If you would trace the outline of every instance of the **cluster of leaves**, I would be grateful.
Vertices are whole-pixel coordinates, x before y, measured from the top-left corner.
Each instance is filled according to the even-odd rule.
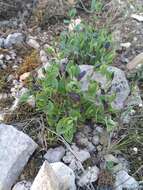
[[[115,53],[112,47],[112,40],[111,36],[107,31],[106,29],[95,30],[93,27],[86,24],[80,24],[76,26],[74,31],[69,31],[71,32],[64,31],[61,35],[61,41],[60,45],[61,55],[63,57],[68,57],[68,58],[73,60],[78,64],[87,64],[94,65],[98,67],[101,65],[105,64],[107,65],[112,63],[115,56]]]
[[[72,141],[77,126],[81,124],[86,122],[87,120],[91,122],[101,123],[106,126],[110,130],[115,126],[115,122],[111,118],[110,116],[113,110],[110,107],[111,102],[114,98],[103,93],[99,96],[97,96],[99,89],[99,84],[95,81],[90,81],[88,88],[88,90],[83,92],[81,89],[81,77],[80,70],[78,65],[71,62],[66,66],[65,71],[61,70],[60,64],[52,63],[48,70],[44,70],[44,77],[36,81],[36,86],[37,86],[36,90],[32,90],[32,94],[35,96],[37,109],[45,115],[47,120],[48,126],[55,130],[59,134],[63,136],[68,142]]]

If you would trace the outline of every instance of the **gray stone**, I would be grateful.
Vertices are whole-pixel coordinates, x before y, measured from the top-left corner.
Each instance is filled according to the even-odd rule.
[[[141,52],[141,53],[137,55],[134,59],[127,64],[127,68],[129,71],[134,69],[134,70],[140,67],[143,63],[143,52]]]
[[[0,38],[0,48],[3,48],[4,44],[4,38]]]
[[[43,64],[48,62],[47,53],[43,50],[41,50],[40,53],[40,59]]]
[[[132,91],[130,96],[128,98],[126,102],[126,106],[128,107],[132,107],[130,106],[135,107],[133,106],[143,107],[143,102],[141,98],[140,91],[138,87],[139,86],[135,86]]]
[[[90,153],[85,149],[79,149],[76,145],[72,145],[71,147],[73,151],[77,156],[81,163],[82,163],[89,158],[90,158]],[[63,158],[63,161],[66,163],[72,163],[70,162],[74,159],[75,161],[75,156],[69,151],[68,150],[66,154]]]
[[[41,47],[40,46],[38,42],[34,39],[33,38],[29,38],[27,41],[27,44],[31,47],[37,50]]]
[[[78,145],[82,146],[87,147],[89,142],[87,137],[86,136],[86,135],[81,132],[78,132],[76,135],[76,140]]]
[[[96,181],[98,179],[99,169],[98,170],[97,166],[92,166],[94,167],[90,167],[87,171],[86,169],[84,172],[80,177],[79,182],[78,180],[78,185],[81,187],[86,186],[86,185]]]
[[[102,127],[98,126],[96,126],[95,131],[98,131],[96,132],[102,134],[104,131]]]
[[[56,174],[52,168],[52,166],[46,161],[45,161],[39,171],[31,187],[31,190],[61,190],[60,187],[60,181]]]
[[[94,71],[94,66],[90,65],[81,65],[79,66],[80,70],[81,73],[85,72],[84,76],[82,77],[80,81],[81,81],[81,87],[83,91],[84,91],[88,90],[89,82],[90,84],[89,77],[90,79],[90,80],[94,80],[100,83],[103,89],[104,87],[105,89],[107,82],[107,81],[106,77],[99,73]]]
[[[115,190],[120,190],[127,189],[134,190],[138,189],[139,184],[138,183],[134,178],[129,175],[128,174],[126,171],[122,170],[120,171],[116,174]]]
[[[130,90],[129,85],[124,72],[121,70],[115,67],[108,67],[108,71],[114,73],[114,76],[112,82],[110,79],[108,82],[107,77],[98,72],[94,71],[94,66],[88,65],[81,65],[79,66],[82,74],[84,72],[83,76],[80,81],[81,81],[81,87],[83,91],[89,90],[88,89],[88,87],[91,79],[92,80],[98,82],[104,90],[110,89],[108,88],[111,87],[110,93],[108,93],[112,95],[115,94],[115,99],[111,104],[114,109],[120,110],[124,107],[124,103],[128,96],[130,92]],[[100,94],[100,89],[98,92],[99,96]]]
[[[125,107],[126,106],[124,111],[121,115],[121,118],[120,118],[123,124],[129,124],[132,118],[132,115],[136,114],[135,113],[134,107],[135,109],[135,107],[139,107],[139,108],[143,107],[143,102],[140,95],[140,91],[138,87],[139,86],[135,86],[133,89],[132,93],[131,94],[127,99],[125,103]]]
[[[82,163],[85,161],[90,158],[90,154],[87,149],[79,149],[74,143],[71,147],[71,148],[75,155],[72,154],[71,151],[67,151],[66,155],[63,157],[64,164],[65,163],[70,165],[68,166],[74,170],[82,169],[81,168],[81,164],[80,166],[79,162]],[[76,158],[75,156],[76,154]]]
[[[60,182],[60,190],[76,190],[75,179],[75,175],[72,169],[65,165],[64,163],[60,162],[56,162],[51,164],[50,164],[57,177],[57,178]],[[48,190],[50,190],[49,188]]]
[[[111,85],[111,89],[110,93],[111,95],[115,94],[116,95],[115,99],[111,104],[114,109],[121,110],[124,106],[125,101],[127,98],[130,92],[130,88],[124,72],[121,70],[115,67],[109,67],[108,69],[109,71],[114,73],[114,75]]]
[[[105,161],[108,162],[119,163],[119,162],[118,158],[117,158],[111,154],[108,154],[104,156]]]
[[[5,40],[4,42],[4,46],[5,48],[9,48],[13,46],[13,45],[17,45],[21,44],[24,40],[24,37],[22,33],[12,33],[14,34],[9,34]]]
[[[11,189],[14,190],[30,190],[32,183],[30,181],[26,181],[25,180],[21,181],[15,184],[13,188]]]
[[[28,161],[29,158],[33,153],[37,147],[37,145],[32,139],[22,132],[18,131],[17,129],[12,126],[3,124],[0,124],[0,170],[1,168],[0,177],[0,190],[10,190],[12,186],[15,182],[18,177],[22,171],[24,167]]]
[[[57,162],[61,161],[61,160],[63,157],[65,153],[65,148],[62,146],[54,148],[50,148],[44,156],[45,159],[50,163]]]
[[[94,145],[98,145],[100,140],[98,135],[94,135],[92,138],[92,142]]]

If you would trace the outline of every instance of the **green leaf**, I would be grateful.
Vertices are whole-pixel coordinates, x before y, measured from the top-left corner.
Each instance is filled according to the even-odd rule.
[[[74,132],[74,120],[70,117],[65,117],[67,118],[63,118],[60,120],[59,121],[57,125],[56,130],[59,135],[63,135],[63,136],[67,142],[71,143],[73,138]]]
[[[25,93],[20,97],[20,104],[26,103],[28,100],[30,96],[30,91],[29,91]]]

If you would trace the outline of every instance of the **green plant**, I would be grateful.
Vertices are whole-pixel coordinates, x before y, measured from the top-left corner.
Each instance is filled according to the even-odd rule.
[[[102,9],[103,4],[102,4],[101,0],[92,0],[91,3],[91,10],[92,12],[97,11],[95,12],[100,12]]]
[[[68,142],[72,142],[73,137],[76,130],[77,126],[83,123],[87,120],[91,122],[101,123],[106,126],[107,122],[109,126],[109,122],[106,121],[113,120],[109,116],[113,110],[108,111],[108,107],[110,107],[111,99],[108,95],[103,94],[100,96],[97,95],[100,87],[98,83],[90,80],[90,83],[87,91],[83,92],[81,89],[81,83],[79,79],[80,71],[79,66],[75,64],[71,61],[66,67],[63,73],[59,64],[53,63],[51,65],[48,69],[43,71],[45,77],[36,81],[36,90],[33,90],[29,93],[35,96],[37,109],[43,114],[45,115],[47,121],[48,127],[52,128],[59,134],[63,136]],[[106,102],[106,108],[104,107]],[[25,99],[27,95],[23,98]]]
[[[95,30],[93,27],[86,24],[80,24],[80,27],[78,24],[74,31],[61,33],[61,41],[60,45],[61,55],[63,57],[68,57],[69,59],[73,59],[76,63],[81,64],[91,64],[97,66],[97,67],[103,64],[108,64],[112,63],[115,55],[114,49],[113,51],[112,46],[112,39],[110,34],[105,29]]]

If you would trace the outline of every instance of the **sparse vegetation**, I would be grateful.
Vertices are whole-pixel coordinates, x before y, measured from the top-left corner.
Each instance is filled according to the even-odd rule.
[[[68,142],[72,142],[74,133],[75,133],[76,129],[80,123],[84,123],[87,119],[91,122],[101,123],[106,126],[109,131],[113,129],[117,125],[112,119],[110,115],[113,111],[110,105],[114,97],[104,94],[98,95],[99,85],[96,81],[91,81],[87,91],[83,92],[81,89],[81,84],[79,78],[80,74],[78,65],[77,65],[72,62],[67,65],[66,72],[62,73],[60,71],[60,67],[56,63],[52,63],[52,66],[45,71],[44,72],[45,77],[35,82],[38,84],[34,84],[39,88],[31,93],[34,94],[36,101],[37,109],[45,115],[47,119],[48,127],[56,130],[58,134],[63,135]],[[103,106],[106,102],[106,108]]]
[[[94,27],[86,24],[80,24],[76,26],[74,31],[66,32],[66,31],[61,34],[61,39],[60,48],[62,52],[61,55],[63,57],[69,57],[67,58],[72,59],[78,64],[89,64],[94,65],[98,67],[103,64],[107,65],[112,63],[115,56],[115,53],[112,46],[112,41],[111,34],[108,33],[106,29],[102,29],[98,30],[94,29]]]

